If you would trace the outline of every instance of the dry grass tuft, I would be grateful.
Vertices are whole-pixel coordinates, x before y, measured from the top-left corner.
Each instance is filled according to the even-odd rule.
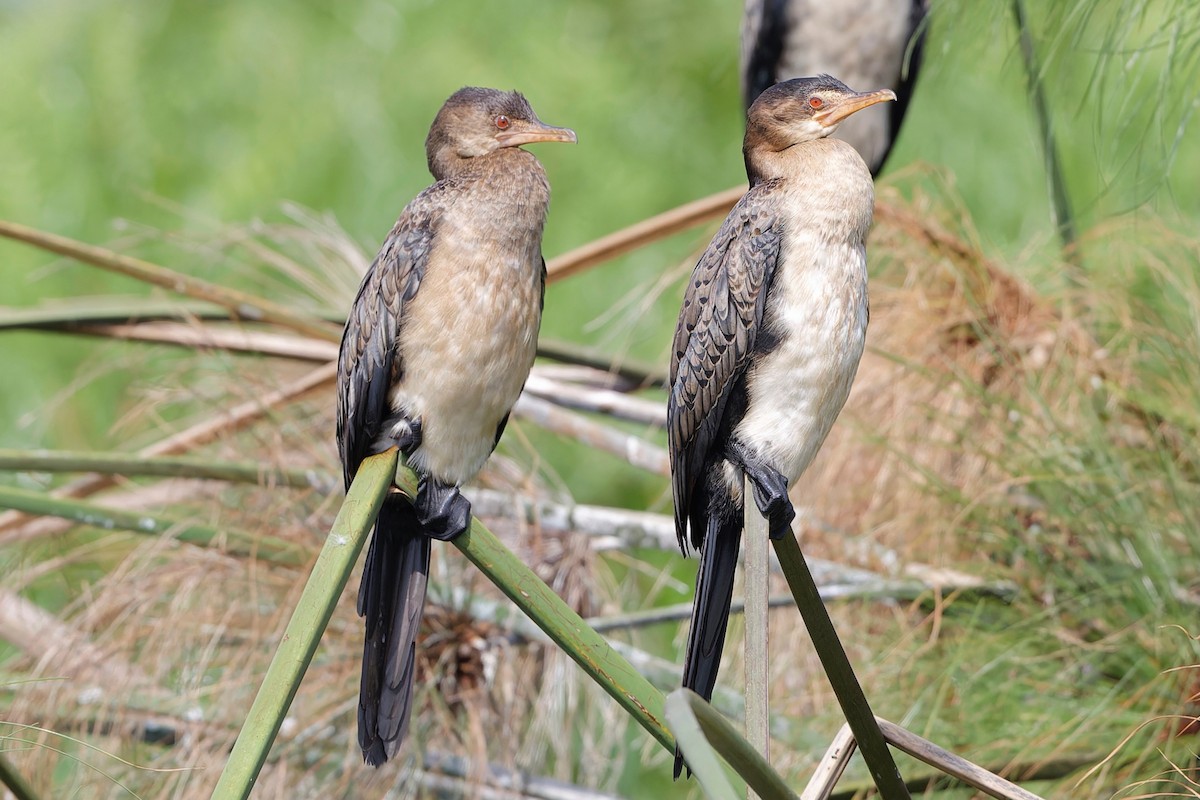
[[[1023,476],[1009,474],[1001,452],[1016,436],[1037,438],[1055,424],[1039,407],[1068,415],[1092,393],[1090,383],[1115,368],[1079,321],[1064,317],[1061,308],[979,251],[963,208],[921,194],[908,203],[892,188],[882,191],[872,242],[872,310],[867,349],[849,402],[811,470],[798,488],[798,501],[807,503],[815,519],[805,540],[813,551],[841,557],[845,534],[862,532],[865,548],[855,556],[880,566],[880,558],[950,564],[970,561],[976,544],[958,535],[959,522],[971,505],[1016,504]]]

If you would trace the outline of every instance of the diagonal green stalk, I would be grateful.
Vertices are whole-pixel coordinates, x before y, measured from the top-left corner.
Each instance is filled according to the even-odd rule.
[[[272,323],[325,340],[337,342],[341,337],[340,328],[321,320],[317,315],[298,313],[287,307],[242,291],[229,288],[174,271],[150,262],[8,221],[0,220],[0,236],[4,237],[140,280],[195,299],[211,302],[228,309],[239,318]]]
[[[360,466],[301,595],[212,796],[216,800],[248,797],[349,577],[391,484],[397,461],[397,451],[393,449],[366,459]]]
[[[259,463],[221,461],[188,456],[150,457],[136,453],[0,449],[0,470],[11,470],[37,472],[88,472],[134,476],[197,478],[233,482],[330,490],[334,480],[332,474],[316,469],[286,469]]]
[[[692,775],[696,778],[709,800],[738,800],[739,796],[731,784],[720,760],[717,750],[709,740],[699,722],[684,689],[679,689],[667,696],[665,709],[667,720],[676,738],[680,752],[687,760]]]
[[[772,541],[779,562],[820,660],[869,770],[884,800],[908,800],[910,795],[835,630],[795,536],[790,534]]]
[[[417,476],[398,463],[395,449],[363,461],[297,605],[212,797],[216,800],[245,799],[249,794],[352,569],[392,480],[412,497],[417,491]],[[455,540],[454,544],[671,753],[675,742],[663,723],[665,697],[618,654],[480,522],[473,519],[469,530]]]
[[[670,752],[674,752],[674,738],[664,725],[664,696],[627,661],[615,652],[606,639],[588,626],[586,622],[476,519],[472,519],[470,529],[452,542],[472,562],[599,685],[611,696],[648,732]],[[396,484],[411,497],[417,493],[417,476],[402,465],[396,471]]]
[[[305,563],[307,556],[300,546],[281,539],[230,529],[219,529],[207,526],[189,524],[136,511],[130,511],[13,487],[0,486],[0,508],[7,508],[30,514],[59,517],[98,528],[122,530],[147,535],[172,534],[181,541],[200,546],[220,546],[229,553],[245,556],[252,555],[275,563],[297,565]]]
[[[17,800],[39,800],[37,795],[25,779],[12,766],[10,762],[0,752],[0,786],[4,786],[13,796]]]
[[[727,785],[714,756],[719,754],[747,784],[748,789],[764,800],[794,800],[796,795],[750,742],[743,738],[729,722],[707,702],[690,690],[681,688],[674,691],[667,698],[667,714],[672,728],[678,735],[684,755],[710,797],[726,797]]]

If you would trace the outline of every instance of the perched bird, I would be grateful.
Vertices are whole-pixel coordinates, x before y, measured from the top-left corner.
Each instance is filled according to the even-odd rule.
[[[690,544],[702,551],[682,684],[710,700],[722,652],[743,525],[743,475],[750,479],[756,504],[767,519],[772,539],[785,535],[795,514],[787,491],[814,458],[846,400],[864,348],[868,317],[865,239],[873,217],[873,183],[865,162],[851,145],[828,137],[851,114],[896,96],[888,89],[858,94],[839,81],[825,75],[782,82],[764,91],[750,108],[743,149],[750,186],[699,259],[687,287],[673,342],[668,405],[668,428],[676,532],[685,555]],[[682,758],[676,753],[675,775],[681,774]]]
[[[879,173],[895,141],[910,100],[922,58],[925,17],[928,11],[928,0],[745,0],[741,36],[741,83],[744,105],[748,109],[762,91],[781,80],[823,73],[835,74],[851,85],[893,88],[898,101],[886,109],[872,109],[848,121],[837,135],[857,148],[873,174]]]
[[[427,164],[436,182],[416,196],[403,211],[361,283],[344,332],[338,362],[337,438],[347,488],[364,457],[397,446],[420,477],[414,504],[398,493],[388,495],[376,523],[357,600],[366,628],[359,705],[359,741],[366,762],[377,766],[396,753],[406,731],[412,703],[415,639],[422,617],[432,538],[449,540],[467,530],[471,507],[458,488],[477,474],[497,443],[533,363],[544,298],[545,268],[541,247],[550,189],[542,164],[519,146],[536,142],[575,142],[574,131],[543,124],[520,93],[469,87],[452,94],[437,114],[426,141]]]

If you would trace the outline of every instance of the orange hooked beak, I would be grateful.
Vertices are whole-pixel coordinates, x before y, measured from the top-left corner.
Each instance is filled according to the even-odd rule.
[[[854,113],[877,103],[896,100],[895,94],[890,88],[876,91],[853,94],[829,103],[821,111],[814,115],[814,119],[824,127],[830,127],[840,122]]]
[[[501,147],[510,147],[541,142],[553,142],[576,143],[577,137],[574,131],[568,128],[549,126],[539,121],[525,122],[518,128],[498,133],[494,137]]]

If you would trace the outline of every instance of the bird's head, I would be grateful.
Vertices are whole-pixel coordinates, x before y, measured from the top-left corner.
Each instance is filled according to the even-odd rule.
[[[481,157],[502,149],[538,142],[576,142],[576,135],[572,130],[548,125],[540,121],[524,96],[517,92],[506,92],[489,88],[466,87],[454,93],[444,104],[435,118],[426,141],[426,152],[430,171],[440,180],[461,160]]]
[[[781,151],[796,145],[826,137],[833,133],[841,122],[855,112],[878,103],[896,99],[895,93],[887,89],[869,92],[856,92],[831,76],[821,75],[816,77],[798,78],[778,83],[762,92],[748,110],[744,149],[749,163],[752,150]]]

